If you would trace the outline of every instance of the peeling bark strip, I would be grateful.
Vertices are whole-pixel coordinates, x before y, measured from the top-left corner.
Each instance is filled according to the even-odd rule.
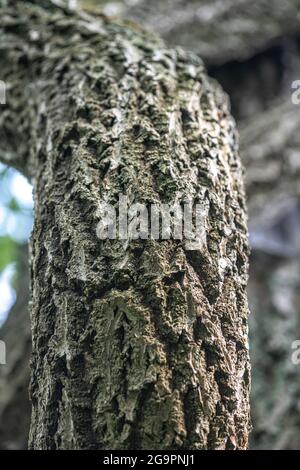
[[[37,449],[243,449],[247,446],[249,424],[249,365],[247,335],[247,234],[241,164],[238,156],[235,126],[228,109],[227,99],[216,83],[208,79],[200,59],[179,49],[170,50],[159,40],[130,26],[111,21],[106,18],[71,12],[48,1],[9,2],[1,12],[0,43],[0,68],[4,80],[10,84],[7,108],[1,115],[1,159],[14,165],[30,175],[35,187],[35,225],[32,240],[32,309],[33,348],[31,392],[33,409],[30,447]],[[118,240],[100,241],[96,235],[99,204],[104,201],[117,204],[119,193],[128,195],[130,202],[165,203],[189,196],[206,207],[207,244],[199,251],[186,251],[182,241],[132,240],[126,247]]]

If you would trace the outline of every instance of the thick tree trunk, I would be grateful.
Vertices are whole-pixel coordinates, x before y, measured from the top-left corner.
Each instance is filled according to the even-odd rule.
[[[250,340],[252,355],[252,407],[253,429],[251,445],[255,449],[299,449],[300,421],[297,413],[299,397],[298,365],[291,363],[292,343],[299,339],[299,314],[300,310],[299,289],[299,230],[300,222],[299,149],[300,121],[299,106],[291,105],[291,83],[300,76],[299,36],[300,32],[298,17],[300,4],[299,0],[273,1],[257,0],[253,3],[242,1],[172,0],[152,1],[136,0],[134,7],[129,0],[101,2],[107,12],[138,20],[148,28],[160,32],[169,43],[182,45],[199,53],[209,66],[209,73],[215,77],[230,95],[233,113],[241,129],[241,155],[246,168],[252,250],[249,293],[251,311],[250,322]],[[81,0],[85,4],[93,0]]]
[[[0,157],[31,176],[35,190],[35,225],[32,240],[32,310],[33,350],[31,392],[33,408],[30,447],[37,449],[181,449],[243,449],[247,447],[249,424],[249,366],[247,332],[247,243],[242,173],[237,151],[236,131],[228,110],[227,99],[214,81],[208,80],[201,61],[194,55],[166,48],[162,42],[132,27],[60,8],[47,1],[14,3],[15,7],[2,10],[0,66],[11,89],[1,135]],[[117,203],[119,194],[127,194],[130,203],[172,203],[192,197],[202,208],[202,223],[206,235],[196,250],[189,250],[184,242],[171,240],[101,241],[95,236],[102,202]]]

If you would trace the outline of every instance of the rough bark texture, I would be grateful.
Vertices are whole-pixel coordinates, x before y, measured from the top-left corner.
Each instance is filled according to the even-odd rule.
[[[11,310],[7,320],[4,325],[0,328],[0,339],[5,342],[7,355],[7,365],[0,365],[0,449],[26,449],[28,444],[28,438],[30,415],[30,408],[28,388],[29,382],[29,361],[31,349],[31,336],[29,320],[29,313],[27,308],[29,297],[29,281],[27,261],[27,248],[20,256],[16,289],[17,289],[17,296],[15,304]]]
[[[252,384],[252,403],[253,429],[251,447],[255,449],[299,449],[299,367],[291,362],[291,344],[300,337],[299,318],[300,305],[299,292],[299,228],[300,224],[299,169],[299,137],[300,133],[299,106],[291,106],[291,83],[300,77],[299,0],[246,2],[240,1],[173,1],[147,2],[135,0],[136,7],[127,0],[123,2],[103,2],[108,12],[136,18],[150,28],[161,31],[162,35],[172,44],[180,44],[201,54],[209,66],[209,73],[218,79],[230,96],[233,113],[241,130],[241,155],[246,167],[252,249],[249,296],[252,314],[250,318],[250,340],[253,366]]]
[[[230,95],[233,112],[242,128],[242,156],[247,168],[247,180],[251,236],[254,245],[251,266],[250,287],[249,291],[252,314],[250,318],[253,370],[252,402],[253,428],[251,447],[271,449],[300,448],[298,411],[299,391],[297,366],[292,366],[290,359],[291,345],[294,340],[299,338],[299,257],[290,257],[290,234],[294,234],[300,216],[294,196],[299,196],[299,173],[295,170],[300,159],[297,142],[300,130],[298,125],[299,107],[289,107],[291,82],[300,77],[299,26],[294,27],[298,12],[298,0],[281,2],[267,2],[268,21],[275,33],[270,37],[265,19],[261,13],[261,0],[251,4],[233,1],[229,16],[220,18],[217,8],[212,9],[212,15],[202,14],[202,18],[206,18],[204,27],[190,28],[190,23],[182,13],[176,14],[177,7],[181,2],[172,2],[172,11],[151,25],[154,29],[164,21],[170,27],[170,16],[180,18],[181,27],[172,24],[173,32],[168,38],[173,44],[181,42],[189,49],[200,50],[208,64],[210,73],[218,79]],[[84,0],[83,4],[109,5],[105,11],[115,15],[128,11],[128,6],[120,8],[120,2],[95,2]],[[159,9],[165,9],[163,0],[157,5],[153,14],[153,0],[143,10],[143,22],[147,24],[146,14],[158,17]],[[203,34],[207,29],[220,39],[211,47],[211,35]],[[200,7],[208,3],[198,0],[196,4],[198,19],[201,15]],[[247,27],[247,44],[243,38],[243,30]],[[236,45],[228,52],[228,46],[234,39]],[[284,220],[285,236],[280,232]],[[271,238],[273,246],[271,253],[268,242]],[[222,5],[227,9],[229,2],[221,1]],[[276,244],[278,254],[274,254],[274,239]],[[267,214],[268,223],[262,223]],[[133,12],[139,16],[140,8]],[[18,407],[18,419],[22,411]],[[293,239],[293,254],[296,245]],[[262,232],[267,228],[268,236]],[[3,138],[1,133],[0,146]]]
[[[109,4],[104,11],[137,19],[150,29],[160,32],[169,43],[182,45],[199,53],[209,66],[209,73],[218,79],[230,96],[233,113],[241,129],[241,155],[246,168],[252,250],[249,296],[252,314],[250,318],[250,339],[253,367],[252,407],[253,425],[251,447],[255,449],[299,449],[299,367],[291,362],[292,343],[299,338],[299,313],[300,309],[299,288],[299,229],[300,225],[299,168],[299,137],[300,133],[299,106],[291,106],[291,83],[300,77],[299,28],[299,0],[250,2],[238,1],[172,1],[149,2],[137,0],[134,5],[129,2],[102,2]]]
[[[0,30],[1,66],[5,79],[12,85],[1,137],[0,158],[20,168],[31,177],[35,188],[35,225],[32,241],[32,283],[33,369],[31,391],[33,409],[30,447],[37,449],[127,449],[223,449],[246,448],[249,428],[249,367],[247,333],[247,244],[242,174],[238,153],[235,126],[229,113],[227,99],[216,83],[207,78],[202,62],[194,55],[166,48],[162,42],[132,27],[52,6],[51,2],[14,2],[14,9],[2,9]],[[101,242],[96,236],[100,201],[116,203],[119,193],[127,194],[130,200],[147,204],[158,202],[170,203],[188,196],[202,205],[206,242],[194,251],[187,250],[184,243],[172,241]]]

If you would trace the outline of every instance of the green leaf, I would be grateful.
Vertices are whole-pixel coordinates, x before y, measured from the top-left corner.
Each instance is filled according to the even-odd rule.
[[[4,237],[0,237],[0,273],[11,263],[15,261],[16,261],[17,255],[17,245],[15,241],[11,238],[7,236],[2,236]]]
[[[17,200],[15,199],[17,198],[12,197],[10,201],[8,206],[10,210],[11,209],[14,212],[20,212],[21,210],[21,208]]]

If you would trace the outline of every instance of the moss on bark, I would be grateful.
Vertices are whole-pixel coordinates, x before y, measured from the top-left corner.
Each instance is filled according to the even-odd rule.
[[[31,395],[33,408],[30,447],[38,449],[243,449],[247,447],[249,424],[249,366],[247,328],[248,311],[246,294],[248,251],[244,196],[235,125],[230,115],[227,99],[217,84],[208,78],[199,58],[180,49],[169,49],[159,40],[135,28],[103,17],[72,12],[49,1],[8,2],[1,12],[1,70],[11,86],[6,110],[2,117],[0,158],[29,174],[35,187],[35,223],[31,246],[32,293],[31,313],[33,340]],[[119,241],[100,241],[96,235],[101,201],[116,204],[120,193],[128,195],[130,202],[167,203],[191,197],[203,207],[203,224],[206,228],[206,242],[191,252],[181,241],[136,240],[125,245]]]

